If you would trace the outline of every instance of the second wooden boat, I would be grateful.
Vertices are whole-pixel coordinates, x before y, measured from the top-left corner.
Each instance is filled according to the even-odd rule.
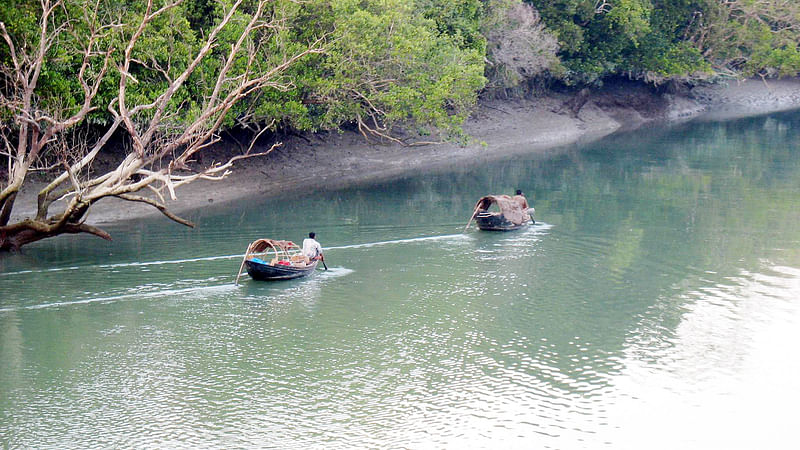
[[[506,195],[488,195],[479,199],[475,206],[473,214],[470,220],[474,219],[479,229],[487,231],[509,231],[518,229],[534,222],[533,215],[534,209],[528,206],[527,200],[523,196],[519,195],[513,197]]]

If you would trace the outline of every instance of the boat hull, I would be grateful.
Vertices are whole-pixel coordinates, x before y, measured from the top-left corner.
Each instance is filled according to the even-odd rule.
[[[528,225],[527,223],[519,224],[515,224],[509,220],[501,213],[488,213],[482,212],[475,217],[476,223],[480,230],[489,231],[513,231]]]
[[[317,265],[316,261],[306,267],[301,268],[289,266],[272,265],[256,262],[248,259],[245,263],[247,272],[252,279],[260,281],[273,281],[294,279],[310,275],[315,271]]]

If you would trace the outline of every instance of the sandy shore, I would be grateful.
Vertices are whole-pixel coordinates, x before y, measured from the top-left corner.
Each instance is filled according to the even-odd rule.
[[[732,81],[726,85],[705,86],[678,93],[657,94],[635,83],[623,84],[592,93],[576,115],[566,110],[563,105],[572,97],[556,94],[530,100],[484,101],[465,125],[465,130],[474,140],[467,145],[441,144],[408,147],[368,143],[357,133],[329,133],[284,137],[282,146],[265,157],[248,159],[235,166],[232,174],[222,181],[193,183],[177,191],[178,200],[168,202],[170,209],[177,213],[255,195],[272,196],[301,187],[321,189],[342,187],[360,182],[396,177],[408,172],[429,169],[464,161],[486,161],[520,153],[556,151],[566,145],[598,139],[621,129],[631,129],[656,121],[682,121],[694,119],[723,120],[800,108],[800,78],[765,81],[759,80]],[[87,223],[103,224],[161,213],[151,207],[105,198],[91,209]],[[14,216],[27,217],[35,211],[35,189],[26,189],[20,194]],[[221,148],[216,155],[204,155],[205,160],[224,157],[225,153],[236,154],[237,150]]]

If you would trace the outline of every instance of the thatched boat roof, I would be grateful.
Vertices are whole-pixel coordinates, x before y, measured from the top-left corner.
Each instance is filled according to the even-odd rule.
[[[496,195],[487,195],[478,200],[474,208],[476,212],[483,210],[487,210],[495,203],[504,217],[513,223],[519,225],[530,221],[530,216],[528,212],[528,204],[524,197],[520,196]]]

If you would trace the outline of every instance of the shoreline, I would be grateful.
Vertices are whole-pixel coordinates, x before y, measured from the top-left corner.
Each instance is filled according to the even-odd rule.
[[[800,108],[800,78],[766,81],[752,79],[721,85],[695,87],[687,92],[658,94],[640,83],[621,83],[593,92],[576,114],[565,110],[565,104],[573,97],[556,93],[529,100],[484,100],[464,125],[464,130],[473,140],[465,146],[449,143],[409,146],[373,144],[356,132],[331,132],[282,137],[283,145],[264,157],[252,158],[234,165],[231,174],[221,181],[199,180],[177,191],[177,200],[167,200],[167,207],[178,215],[213,204],[217,205],[257,195],[274,196],[303,187],[310,189],[335,189],[372,181],[389,180],[414,171],[433,169],[461,162],[486,162],[518,154],[558,152],[573,144],[594,141],[620,130],[632,130],[654,122],[675,123],[693,120],[729,120]],[[110,198],[97,202],[89,211],[86,223],[104,225],[162,214],[153,207]],[[14,219],[32,216],[36,202],[35,186],[28,186],[19,193]],[[233,152],[219,147],[215,152],[203,153],[204,161],[221,160]],[[261,149],[268,149],[272,141]]]

